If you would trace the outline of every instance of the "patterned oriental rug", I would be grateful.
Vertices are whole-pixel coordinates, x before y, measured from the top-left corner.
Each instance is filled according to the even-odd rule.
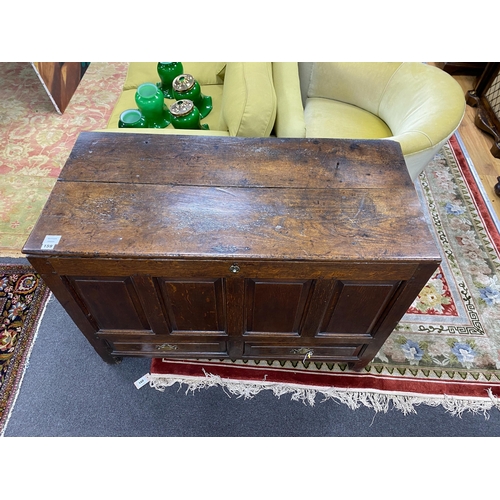
[[[91,63],[64,113],[58,114],[31,64],[27,62],[0,62],[0,160],[0,255],[4,257],[22,257],[21,251],[69,155],[80,132],[105,128],[113,107],[120,94],[127,71],[128,63]]]
[[[333,399],[354,409],[363,405],[386,413],[391,407],[407,413],[415,412],[418,405],[442,406],[456,416],[468,411],[484,413],[487,418],[492,407],[500,408],[500,359],[500,238],[497,219],[489,210],[474,179],[475,171],[458,137],[454,135],[421,175],[416,186],[432,233],[442,253],[442,263],[372,362],[361,372],[349,372],[345,364],[320,362],[201,360],[183,360],[153,359],[149,376],[149,385],[159,390],[178,384],[190,391],[217,386],[222,387],[226,393],[246,398],[252,397],[263,390],[271,390],[277,397],[290,393],[292,399],[301,400],[312,405],[320,398]]]
[[[50,293],[48,289],[31,267],[26,265],[14,265],[0,264],[0,435],[2,435],[11,409],[15,401],[24,373],[38,327],[44,312],[46,303]]]

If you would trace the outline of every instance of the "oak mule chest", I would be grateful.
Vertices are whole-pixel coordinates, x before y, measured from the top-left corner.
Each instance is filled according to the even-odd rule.
[[[215,137],[83,132],[79,138],[25,246],[23,252],[103,360],[113,364],[123,356],[332,361],[347,363],[351,369],[360,369],[370,362],[440,263],[440,256],[428,229],[415,189],[407,172],[399,144],[394,141]]]

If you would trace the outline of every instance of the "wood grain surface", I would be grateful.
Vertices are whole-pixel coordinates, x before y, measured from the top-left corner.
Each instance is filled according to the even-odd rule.
[[[39,253],[46,234],[62,235],[57,250],[58,255],[93,255],[97,248],[101,256],[206,258],[215,255],[239,258],[294,260],[367,260],[436,258],[438,254],[430,239],[419,201],[405,167],[398,145],[391,141],[368,141],[219,138],[187,138],[172,136],[82,133],[25,248],[30,253]]]

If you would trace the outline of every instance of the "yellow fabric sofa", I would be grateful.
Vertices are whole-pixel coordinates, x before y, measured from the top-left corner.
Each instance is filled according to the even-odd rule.
[[[125,109],[136,108],[135,93],[138,86],[145,82],[158,83],[157,63],[130,63],[123,89],[105,130],[122,132],[257,137],[284,137],[374,139],[396,140],[400,143],[411,178],[415,180],[428,163],[459,126],[465,112],[465,99],[460,85],[450,76],[438,68],[422,63],[351,63],[325,62],[307,63],[285,62],[213,62],[183,63],[185,73],[191,73],[200,84],[202,93],[212,97],[213,109],[202,122],[208,124],[210,130],[177,130],[171,125],[164,129],[121,129],[117,127],[120,115]],[[165,103],[169,106],[175,101],[166,99]]]
[[[465,112],[465,98],[460,85],[450,76],[438,68],[419,62],[393,63],[344,63],[328,62],[304,63],[283,62],[273,64],[273,78],[278,105],[275,129],[277,137],[376,139],[391,139],[400,143],[411,178],[415,180],[428,163],[459,126]]]
[[[223,63],[213,62],[183,63],[184,73],[190,73],[200,85],[203,94],[211,96],[213,109],[201,123],[209,125],[209,130],[178,130],[171,125],[163,129],[126,129],[118,128],[118,121],[121,113],[127,109],[136,109],[135,94],[139,85],[147,82],[156,83],[160,80],[157,71],[157,63],[142,63],[132,62],[129,66],[122,92],[111,114],[106,131],[144,133],[207,135],[251,137],[266,137],[271,134],[275,121],[277,104],[272,77],[272,64],[268,62],[233,62]],[[165,99],[168,108],[175,100]]]

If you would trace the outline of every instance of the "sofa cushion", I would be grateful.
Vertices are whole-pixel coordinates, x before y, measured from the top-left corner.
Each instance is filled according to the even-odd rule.
[[[182,62],[184,73],[191,74],[200,85],[219,85],[223,83],[223,74],[226,63],[218,62]],[[131,62],[128,67],[127,76],[122,90],[136,89],[140,85],[147,82],[156,83],[160,81],[157,69],[157,63],[147,62]]]
[[[329,99],[315,98],[309,98],[306,103],[304,114],[306,125],[306,137],[311,138],[332,138],[355,139],[377,139],[386,138],[392,136],[392,132],[385,122],[373,114],[356,106],[342,102]]]
[[[230,136],[255,137],[266,137],[270,135],[275,122],[277,106],[272,74],[272,64],[265,62],[231,62],[226,65],[223,91],[221,120],[219,130],[229,130]]]

